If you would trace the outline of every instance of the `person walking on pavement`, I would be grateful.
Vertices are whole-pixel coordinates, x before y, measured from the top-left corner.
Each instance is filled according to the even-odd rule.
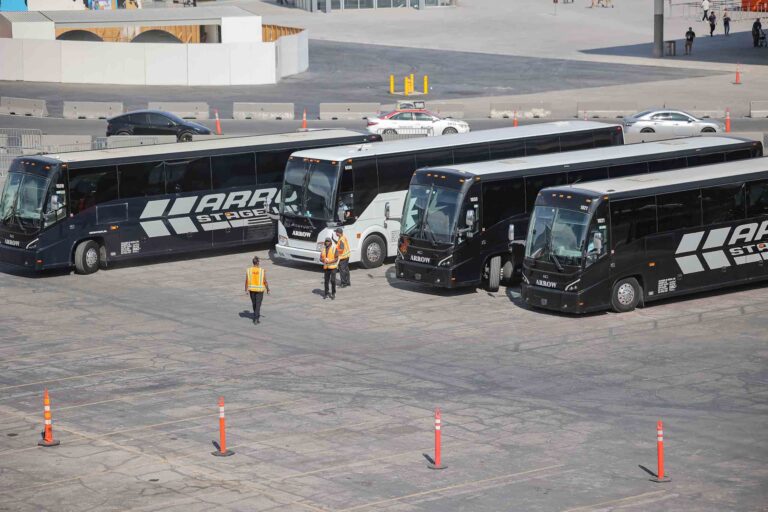
[[[329,296],[329,283],[331,292],[330,297],[334,301],[336,292],[336,282],[335,277],[339,262],[338,253],[335,245],[330,237],[326,237],[324,244],[324,248],[321,252],[321,262],[323,263],[324,275],[324,299]]]
[[[691,26],[685,34],[685,55],[690,55],[692,52],[692,47],[694,40],[696,36],[695,31],[694,33]]]
[[[725,11],[723,15],[723,19],[724,33],[727,37],[729,35],[730,31],[730,23],[731,19],[727,11]]]
[[[759,47],[759,42],[762,26],[759,17],[753,24],[751,32],[753,40],[753,47]]]
[[[710,8],[710,1],[708,0],[702,0],[701,5],[702,11],[703,9],[703,14],[702,21],[707,21],[708,19],[708,12]]]
[[[339,257],[339,264],[340,286],[345,287],[351,286],[349,267],[349,260],[351,252],[349,242],[347,238],[343,233],[343,229],[341,227],[337,227],[335,231],[337,238],[337,250]]]
[[[716,27],[716,15],[714,11],[713,11],[709,13],[708,19],[710,27],[710,35],[712,38]]]
[[[256,324],[260,323],[260,311],[265,290],[268,295],[270,292],[269,285],[265,273],[265,269],[261,268],[258,256],[254,257],[252,261],[253,265],[246,270],[245,292],[250,294],[253,310],[253,323]]]

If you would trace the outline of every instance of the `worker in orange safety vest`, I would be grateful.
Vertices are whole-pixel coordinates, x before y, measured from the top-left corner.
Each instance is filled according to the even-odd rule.
[[[321,262],[323,263],[324,275],[324,299],[329,296],[329,285],[330,283],[331,291],[330,298],[335,300],[336,286],[335,275],[337,270],[339,261],[337,248],[330,237],[326,237],[324,244],[324,247],[321,252]]]
[[[250,294],[253,310],[253,323],[256,324],[260,323],[260,311],[265,290],[268,295],[270,292],[269,285],[265,274],[265,270],[260,266],[259,257],[254,257],[252,261],[253,265],[247,269],[246,273],[245,288],[245,292]]]
[[[339,265],[340,287],[346,287],[351,286],[349,267],[349,260],[351,253],[349,241],[343,233],[343,229],[338,226],[335,230],[337,241],[336,243],[339,256]]]

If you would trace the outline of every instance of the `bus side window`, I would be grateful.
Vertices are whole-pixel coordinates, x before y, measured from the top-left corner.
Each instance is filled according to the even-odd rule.
[[[453,154],[451,148],[443,148],[441,149],[427,152],[417,153],[415,157],[416,161],[416,169],[424,167],[428,167],[448,165],[453,165]]]
[[[378,159],[379,193],[400,191],[408,189],[411,178],[416,169],[414,155],[410,154],[382,157]]]
[[[612,248],[616,249],[629,244],[647,235],[656,233],[656,201],[654,196],[614,201],[610,202],[611,238]]]
[[[211,190],[210,159],[207,157],[188,160],[170,161],[165,163],[166,181],[166,193],[177,193],[197,191],[206,191]]]
[[[119,166],[120,198],[142,197],[163,194],[165,193],[164,170],[164,162],[142,162],[144,163],[124,164]]]
[[[342,222],[355,218],[354,205],[354,173],[352,169],[341,170],[341,179],[339,185],[337,211],[338,220]]]
[[[257,153],[256,157],[257,177],[257,184],[263,184],[282,183],[285,169],[290,155],[294,150],[276,150],[274,151],[264,151]]]
[[[703,220],[704,225],[745,219],[746,213],[745,188],[743,184],[739,183],[701,189]]]
[[[83,169],[69,169],[69,176],[70,213],[74,215],[84,211],[98,204],[117,199],[118,191],[117,170],[115,166],[102,167]]]
[[[688,157],[688,165],[691,166],[708,165],[706,164],[722,163],[724,160],[724,154],[721,152],[707,154],[695,155]]]
[[[492,160],[499,159],[520,157],[525,156],[525,143],[521,140],[511,140],[507,141],[494,142],[490,144],[490,157]]]
[[[568,183],[584,182],[593,180],[608,179],[608,170],[605,166],[599,168],[585,169],[574,171],[568,173]]]
[[[552,136],[542,136],[530,139],[525,142],[525,152],[526,156],[551,153],[556,152],[560,150],[560,137],[556,135]]]
[[[567,173],[559,173],[561,174],[542,175],[525,177],[526,197],[526,211],[532,211],[538,194],[541,189],[565,184],[567,181]]]
[[[686,191],[667,194],[662,194],[657,196],[658,206],[658,228],[659,232],[673,231],[678,229],[691,228],[700,226],[702,221],[700,191],[697,189]]]
[[[489,147],[490,146],[486,143],[460,147],[455,147],[453,150],[453,163],[456,164],[484,161],[491,159]]]
[[[483,206],[482,219],[482,227],[486,229],[490,228],[503,220],[515,215],[526,212],[524,183],[522,178],[517,178],[493,182],[485,182],[482,186],[482,202]]]
[[[749,149],[744,149],[740,150],[736,150],[732,151],[726,153],[725,158],[726,162],[748,159],[752,157],[752,151]]]
[[[608,212],[607,203],[603,202],[594,213],[590,226],[586,241],[586,266],[589,266],[607,254],[610,242],[609,238],[608,221]]]
[[[464,203],[461,209],[459,218],[457,220],[457,225],[460,235],[463,233],[470,233],[474,234],[478,232],[480,228],[479,196],[481,192],[480,184],[476,183],[471,186],[465,197]],[[467,212],[470,210],[474,212],[474,219],[471,227],[467,223]]]
[[[376,160],[372,158],[357,161],[353,161],[354,185],[354,206],[355,214],[359,216],[363,214],[366,209],[378,194],[379,190]]]
[[[256,184],[256,172],[255,157],[254,153],[237,154],[211,157],[212,181],[212,186],[213,190],[234,187],[248,187]]]
[[[560,150],[564,152],[569,151],[583,149],[590,149],[594,147],[594,141],[592,133],[588,131],[581,132],[577,132],[560,135]]]
[[[65,217],[66,215],[67,196],[66,191],[66,176],[65,171],[60,171],[56,180],[51,183],[51,187],[49,191],[48,201],[45,207],[45,225],[48,226]]]
[[[594,143],[593,147],[597,148],[608,147],[621,144],[621,136],[622,132],[620,130],[613,128],[605,128],[607,129],[602,129],[592,132],[593,139]]]
[[[648,172],[648,166],[647,162],[639,162],[635,163],[611,166],[609,169],[609,174],[610,178],[613,178],[644,174]]]
[[[680,157],[678,158],[674,158],[662,160],[659,160],[648,162],[649,172],[657,172],[674,169],[679,169],[686,168],[688,165],[686,157]]]
[[[747,189],[748,199],[748,217],[752,218],[760,216],[768,215],[768,180],[761,181],[756,181],[748,183]]]

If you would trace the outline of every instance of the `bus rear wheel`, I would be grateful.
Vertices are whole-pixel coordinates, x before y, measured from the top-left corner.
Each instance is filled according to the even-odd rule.
[[[378,235],[370,235],[365,239],[361,248],[361,263],[364,268],[369,269],[378,267],[382,265],[386,256],[387,252],[386,244],[382,237]]]
[[[501,277],[501,256],[495,256],[490,259],[488,269],[488,275],[486,287],[487,291],[493,292],[497,292],[499,290]]]
[[[635,278],[627,278],[617,281],[613,286],[611,298],[611,303],[613,310],[620,313],[634,310],[640,301],[642,293],[642,289]]]
[[[100,265],[100,246],[94,240],[86,240],[78,244],[75,251],[74,261],[77,274],[91,274],[97,271]]]

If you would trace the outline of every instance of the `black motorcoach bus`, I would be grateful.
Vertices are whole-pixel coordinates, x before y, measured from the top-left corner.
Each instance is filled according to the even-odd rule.
[[[396,261],[396,276],[400,279],[448,288],[483,285],[490,291],[497,291],[501,281],[510,279],[521,271],[528,220],[540,189],[556,185],[631,175],[762,156],[762,143],[729,137],[696,137],[650,143],[636,144],[456,166],[419,169],[413,176],[403,210],[399,251]]]
[[[110,262],[142,256],[191,251],[269,241],[275,237],[280,189],[286,163],[291,153],[303,149],[381,141],[381,136],[346,130],[318,130],[312,131],[206,140],[201,141],[19,157],[11,165],[0,199],[0,261],[38,269],[74,266],[78,273],[92,273]]]
[[[579,313],[610,308],[622,313],[650,301],[768,278],[768,157],[667,172],[544,189],[537,198],[529,229],[523,273],[522,296],[528,305],[558,311]]]

